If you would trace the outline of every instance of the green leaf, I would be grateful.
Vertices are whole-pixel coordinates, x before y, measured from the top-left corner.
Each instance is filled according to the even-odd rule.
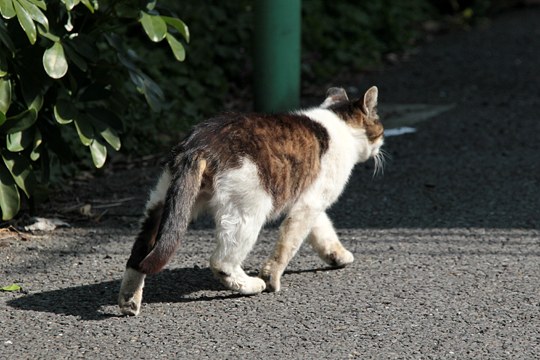
[[[99,132],[101,133],[100,134],[107,143],[112,146],[114,150],[119,151],[121,147],[121,142],[119,137],[115,130],[109,127]]]
[[[92,14],[93,14],[95,10],[93,6],[90,2],[89,0],[81,0],[81,4],[82,3],[89,9]]]
[[[38,31],[40,35],[52,41],[52,42],[56,42],[61,41],[61,38],[47,31],[41,27],[38,27]]]
[[[14,17],[16,15],[15,10],[13,6],[12,0],[0,0],[0,13],[5,19],[9,19]]]
[[[185,50],[183,46],[174,36],[169,33],[167,33],[166,38],[169,45],[175,57],[178,61],[184,61],[185,59]]]
[[[2,152],[2,157],[6,166],[9,170],[15,182],[25,193],[29,198],[33,193],[37,183],[36,178],[31,165],[30,160],[20,153]]]
[[[6,141],[7,149],[12,152],[18,152],[22,151],[28,147],[32,142],[34,136],[33,135],[32,131],[21,131],[11,134],[7,134]]]
[[[44,100],[43,95],[39,94],[37,94],[33,100],[28,104],[28,108],[31,109],[35,110],[36,112],[40,112],[39,111],[43,105]]]
[[[70,43],[71,47],[79,54],[88,60],[93,61],[100,56],[100,52],[94,42],[93,38],[83,33],[82,33],[77,36],[73,38],[65,41]]]
[[[115,11],[117,15],[121,18],[128,18],[132,19],[138,17],[140,13],[140,8],[137,6],[133,6],[133,3],[130,3],[126,1],[118,1],[116,6],[115,7]]]
[[[190,38],[190,36],[189,29],[185,23],[181,20],[173,17],[161,16],[162,19],[169,25],[175,28],[182,36],[189,44]]]
[[[94,131],[92,125],[88,120],[83,117],[81,117],[77,119],[74,119],[75,126],[80,139],[82,144],[86,146],[92,145],[91,144],[94,138]]]
[[[8,72],[8,63],[4,53],[2,53],[4,52],[0,53],[0,78],[5,76]]]
[[[33,109],[28,109],[12,117],[8,117],[6,121],[2,126],[7,129],[7,133],[9,134],[24,130],[25,130],[34,124],[37,119],[37,112]]]
[[[2,124],[6,121],[6,117],[4,113],[0,111],[0,126],[2,126]]]
[[[163,92],[157,83],[156,83],[149,77],[141,71],[129,71],[130,78],[137,88],[140,93],[144,95],[147,102],[153,110],[158,112],[162,110],[161,109],[162,103],[164,99],[164,95]]]
[[[110,127],[117,131],[122,131],[123,128],[123,124],[120,118],[113,112],[107,109],[100,107],[88,109],[88,113],[99,132],[100,130],[106,127]]]
[[[31,16],[28,12],[19,2],[15,1],[14,5],[17,17],[18,20],[22,28],[25,32],[29,40],[32,45],[36,42],[37,35],[36,31],[36,27],[33,20]]]
[[[12,152],[19,152],[25,149],[22,143],[22,130],[21,132],[17,132],[12,134],[7,134],[6,137],[6,145],[8,150]]]
[[[41,133],[38,128],[36,130],[32,147],[32,151],[30,154],[30,159],[33,161],[37,161],[41,155],[41,151],[40,147],[42,143],[42,137]]]
[[[47,10],[46,4],[44,0],[31,0],[29,1],[36,5],[43,10]]]
[[[68,10],[71,11],[79,2],[79,0],[62,0],[62,1],[65,5]]]
[[[68,67],[68,63],[67,63],[62,45],[60,42],[55,42],[52,46],[45,51],[43,57],[43,65],[45,70],[50,77],[54,79],[58,79],[63,77],[67,73]]]
[[[29,109],[33,109],[37,111],[41,108],[43,100],[43,95],[46,91],[52,82],[52,80],[46,75],[41,66],[41,60],[38,54],[39,50],[36,46],[37,53],[36,51],[37,58],[32,58],[32,61],[25,62],[25,71],[21,71],[17,74],[22,95],[24,102]]]
[[[121,144],[120,138],[115,130],[111,127],[111,123],[106,123],[94,117],[93,122],[96,129],[105,141],[116,151],[120,150]]]
[[[14,53],[16,49],[12,40],[3,21],[0,21],[0,39],[3,44],[12,52],[10,53]]]
[[[3,114],[7,114],[7,112],[11,104],[11,98],[12,94],[11,83],[9,79],[0,78],[0,110]]]
[[[147,14],[146,12],[140,11],[141,16],[140,21],[146,33],[150,39],[154,42],[158,42],[164,39],[167,33],[167,26],[164,20],[159,16]]]
[[[12,292],[21,291],[22,289],[22,287],[16,284],[12,284],[10,285],[4,286],[0,288],[0,291]]]
[[[54,106],[54,114],[56,121],[60,124],[68,124],[72,122],[77,116],[78,112],[75,106],[71,101],[60,99]]]
[[[65,43],[64,44],[64,49],[66,53],[68,59],[72,61],[76,66],[84,72],[86,72],[88,68],[88,65],[85,59],[77,53],[77,52],[73,47],[72,43],[68,42],[67,42]]]
[[[6,221],[11,219],[18,213],[20,206],[20,197],[19,192],[11,174],[4,164],[0,161],[0,207],[2,211],[2,220]]]
[[[33,161],[38,161],[41,155],[41,147],[36,147],[38,148],[33,149],[30,154],[30,159]]]
[[[157,0],[151,0],[153,1],[149,1],[146,6],[147,10],[151,11],[155,9],[156,4]]]
[[[107,154],[107,149],[105,145],[98,139],[94,139],[90,146],[90,149],[93,162],[96,167],[97,168],[101,168],[104,164],[106,160]]]
[[[19,2],[26,10],[29,14],[33,20],[41,24],[47,31],[49,30],[49,26],[48,19],[38,7],[32,3],[26,0],[14,0]]]
[[[41,131],[38,129],[36,129],[34,137],[33,145],[33,149],[35,149],[41,145],[42,143],[42,138]]]

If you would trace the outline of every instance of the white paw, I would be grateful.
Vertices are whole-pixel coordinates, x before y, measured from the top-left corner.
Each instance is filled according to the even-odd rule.
[[[354,257],[352,253],[346,249],[342,248],[342,249],[335,251],[325,255],[323,259],[326,263],[334,267],[344,267],[350,264],[354,261]]]
[[[120,293],[118,301],[121,313],[124,315],[135,316],[139,314],[141,305],[142,297],[142,291],[139,291],[134,294],[126,294]]]
[[[242,273],[233,275],[225,274],[224,276],[223,272],[215,272],[218,276],[221,282],[229,289],[245,295],[251,295],[261,293],[266,287],[266,283],[261,279],[256,277],[252,277],[247,275],[242,271]]]
[[[242,294],[247,295],[259,294],[260,293],[265,290],[266,286],[266,285],[265,281],[257,277],[248,277],[241,286],[238,291]]]

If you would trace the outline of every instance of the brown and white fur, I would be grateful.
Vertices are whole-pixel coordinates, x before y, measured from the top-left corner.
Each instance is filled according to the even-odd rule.
[[[361,99],[350,102],[343,88],[328,89],[326,100],[318,107],[286,114],[269,115],[253,114],[227,114],[199,124],[171,153],[155,189],[151,192],[141,230],[134,244],[120,289],[119,304],[121,313],[136,316],[140,310],[145,276],[160,271],[173,255],[190,221],[203,211],[209,211],[215,219],[217,244],[210,261],[212,271],[226,287],[242,294],[257,294],[264,290],[279,291],[283,272],[305,238],[322,259],[332,266],[341,267],[353,262],[353,254],[343,247],[325,211],[334,203],[342,192],[355,164],[375,157],[376,168],[382,160],[383,129],[376,111],[378,89],[372,86]],[[258,277],[249,276],[242,270],[242,263],[252,248],[263,225],[285,213],[274,253],[263,266]]]

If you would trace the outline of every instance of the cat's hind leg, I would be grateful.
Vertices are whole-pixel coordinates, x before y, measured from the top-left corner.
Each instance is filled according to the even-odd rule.
[[[142,298],[144,282],[146,275],[138,270],[138,265],[148,254],[154,246],[163,211],[163,206],[167,190],[170,184],[170,172],[164,171],[159,180],[155,188],[151,193],[146,208],[145,216],[141,224],[141,228],[134,244],[129,258],[121,285],[118,300],[121,313],[125,315],[138,315],[140,309]]]
[[[148,208],[139,233],[133,246],[130,258],[129,258],[121,285],[118,301],[121,312],[125,315],[138,315],[141,305],[144,282],[146,275],[138,270],[138,265],[148,254],[154,245],[163,209],[163,203],[161,202]]]
[[[328,264],[334,267],[343,267],[353,262],[354,258],[353,254],[344,247],[340,241],[327,214],[323,212],[318,217],[308,237],[308,241],[312,247],[318,254],[320,258]]]
[[[122,314],[127,315],[135,316],[139,314],[142,300],[144,282],[146,275],[132,268],[127,267],[124,274],[118,299],[118,303]]]
[[[215,276],[229,289],[247,295],[261,293],[265,288],[265,282],[258,277],[248,276],[242,268],[242,263],[245,259],[257,240],[260,231],[272,209],[272,199],[265,190],[261,187],[256,166],[248,160],[244,160],[242,167],[230,170],[219,177],[216,187],[216,191],[209,204],[214,214],[216,226],[217,245],[210,259],[211,268]]]
[[[217,245],[215,250],[211,257],[210,262],[211,268],[215,276],[229,289],[247,295],[256,294],[262,292],[265,288],[265,282],[260,278],[247,275],[242,268],[242,263],[250,252],[258,237],[260,230],[264,223],[264,219],[256,218],[258,216],[242,215],[234,211],[230,213],[223,214],[216,219],[217,225]]]

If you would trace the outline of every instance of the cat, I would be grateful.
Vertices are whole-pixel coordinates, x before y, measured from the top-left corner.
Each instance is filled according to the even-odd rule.
[[[380,167],[384,158],[381,147],[384,140],[383,127],[377,114],[378,89],[374,85],[358,100],[350,101],[343,88],[330,88],[323,103],[319,107],[282,114],[227,114],[210,119],[196,126],[186,138],[174,148],[166,160],[163,172],[149,198],[144,218],[125,270],[118,301],[121,312],[126,315],[136,315],[140,312],[145,275],[159,272],[172,257],[191,220],[204,210],[213,215],[216,227],[217,245],[210,259],[210,267],[215,276],[229,289],[246,295],[269,291],[280,291],[282,273],[306,237],[323,261],[334,267],[343,267],[353,262],[354,256],[340,242],[326,211],[337,199],[342,192],[355,164],[374,157],[376,169]],[[258,277],[249,276],[242,270],[242,263],[254,245],[264,223],[285,213],[274,253],[263,266]]]

